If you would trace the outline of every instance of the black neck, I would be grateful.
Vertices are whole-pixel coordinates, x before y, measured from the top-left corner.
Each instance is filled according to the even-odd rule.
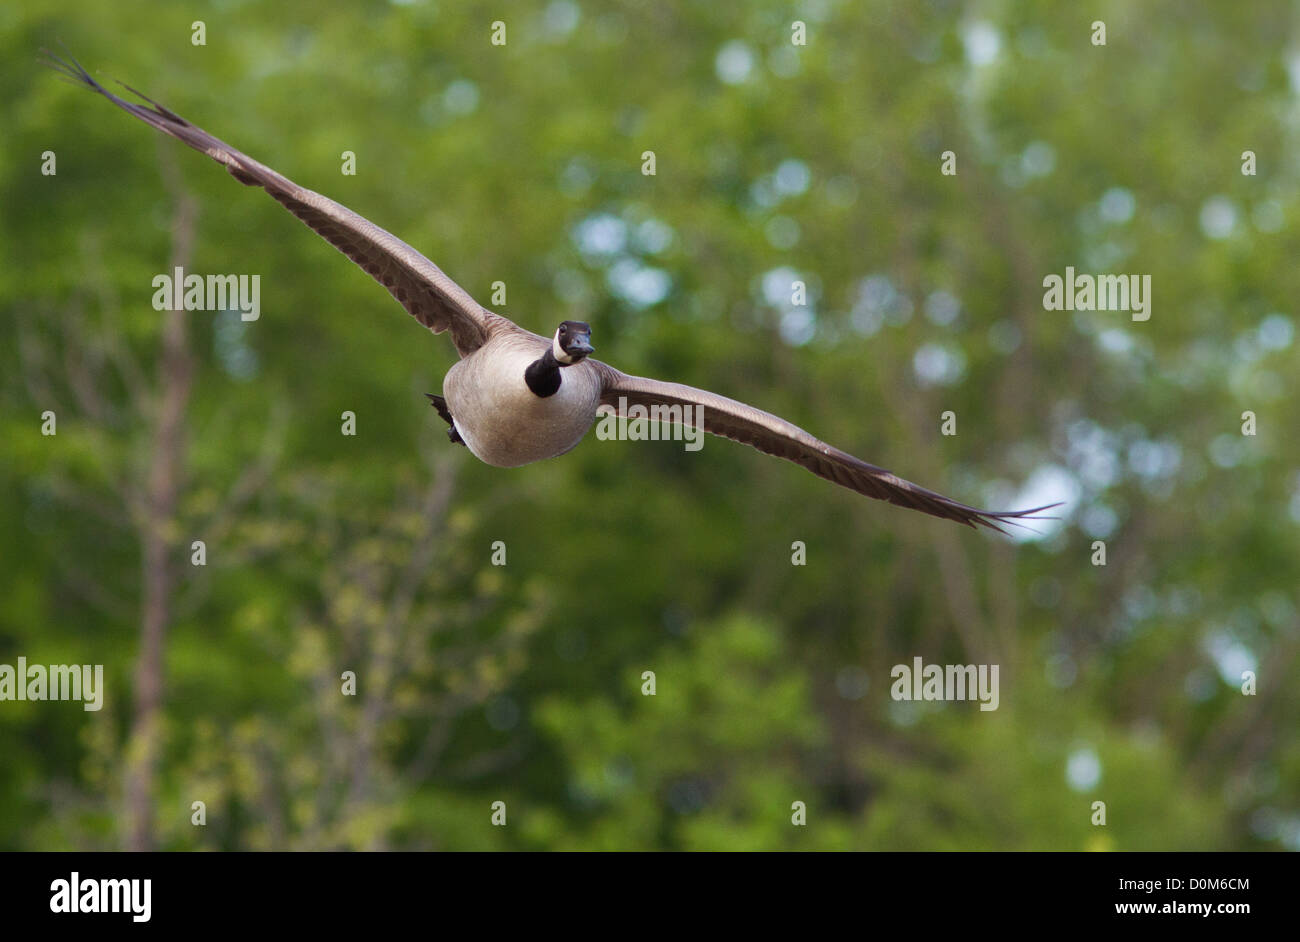
[[[525,380],[530,390],[540,398],[546,398],[556,393],[561,385],[560,365],[554,355],[552,350],[548,348],[542,357],[530,364],[525,372]]]

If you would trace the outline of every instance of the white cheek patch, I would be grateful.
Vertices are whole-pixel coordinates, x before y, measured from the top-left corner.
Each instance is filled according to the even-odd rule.
[[[552,353],[556,360],[564,364],[571,364],[574,362],[573,358],[566,353],[560,344],[558,330],[556,334],[553,338],[552,347]]]

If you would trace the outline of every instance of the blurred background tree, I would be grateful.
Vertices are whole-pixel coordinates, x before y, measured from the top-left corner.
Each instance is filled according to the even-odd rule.
[[[723,4],[607,2],[277,4],[17,0],[0,8],[4,131],[0,289],[0,663],[103,663],[108,693],[98,714],[73,703],[0,702],[0,848],[1300,849],[1299,700],[1300,473],[1294,298],[1300,295],[1300,58],[1295,5],[897,3],[820,0]],[[504,472],[452,449],[426,400],[455,356],[447,340],[426,335],[364,274],[259,193],[38,66],[37,50],[60,42],[101,78],[118,77],[290,177],[341,201],[423,251],[485,304],[497,280],[509,290],[501,311],[538,332],[566,317],[591,321],[599,357],[632,371],[708,387],[786,416],[836,445],[961,500],[1002,507],[1065,498],[1064,520],[1008,541],[863,499],[738,445],[589,441],[565,459]],[[262,317],[153,311],[151,278],[179,262],[195,272],[260,274]],[[1001,665],[1000,709],[892,701],[890,667],[924,661]],[[1042,277],[1078,270],[1152,275],[1152,317],[1043,311]],[[508,826],[491,826],[492,802],[507,802]],[[1241,695],[1242,671],[1258,674],[1258,695]],[[792,281],[808,284],[809,304],[791,304]],[[939,434],[944,410],[957,414],[958,435]],[[357,414],[357,436],[339,434],[344,410]],[[191,566],[192,541],[205,541],[207,566]],[[43,411],[56,412],[58,435],[41,435]]]

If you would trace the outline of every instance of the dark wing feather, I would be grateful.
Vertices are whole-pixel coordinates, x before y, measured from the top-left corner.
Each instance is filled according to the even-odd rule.
[[[448,330],[461,357],[466,356],[483,344],[494,321],[509,322],[483,308],[437,266],[407,244],[338,203],[299,186],[277,172],[252,159],[126,85],[127,89],[147,101],[147,105],[127,101],[106,90],[74,60],[65,60],[48,53],[48,64],[75,83],[92,89],[142,121],[204,153],[221,164],[241,183],[263,188],[282,205],[383,285],[419,322],[437,334]]]
[[[971,526],[982,526],[1005,533],[999,523],[1042,518],[1034,516],[1058,504],[1020,511],[993,512],[971,507],[914,484],[829,445],[783,419],[740,402],[691,386],[626,375],[603,363],[589,361],[601,371],[603,383],[602,404],[622,413],[623,404],[647,406],[702,405],[705,432],[747,444],[765,453],[794,462],[828,480],[866,496]]]

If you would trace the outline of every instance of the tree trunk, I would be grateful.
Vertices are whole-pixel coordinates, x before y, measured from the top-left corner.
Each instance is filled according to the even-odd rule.
[[[147,470],[140,528],[142,593],[140,650],[136,667],[134,715],[127,756],[126,795],[128,822],[126,845],[128,850],[145,851],[155,848],[154,821],[155,784],[161,743],[165,635],[172,616],[176,575],[174,554],[177,550],[172,526],[178,502],[185,448],[184,423],[192,384],[192,367],[184,310],[168,310],[165,314],[158,385],[153,398],[153,446]],[[190,259],[195,227],[196,206],[192,197],[179,191],[173,172],[169,181],[176,192],[171,268],[184,267]]]

